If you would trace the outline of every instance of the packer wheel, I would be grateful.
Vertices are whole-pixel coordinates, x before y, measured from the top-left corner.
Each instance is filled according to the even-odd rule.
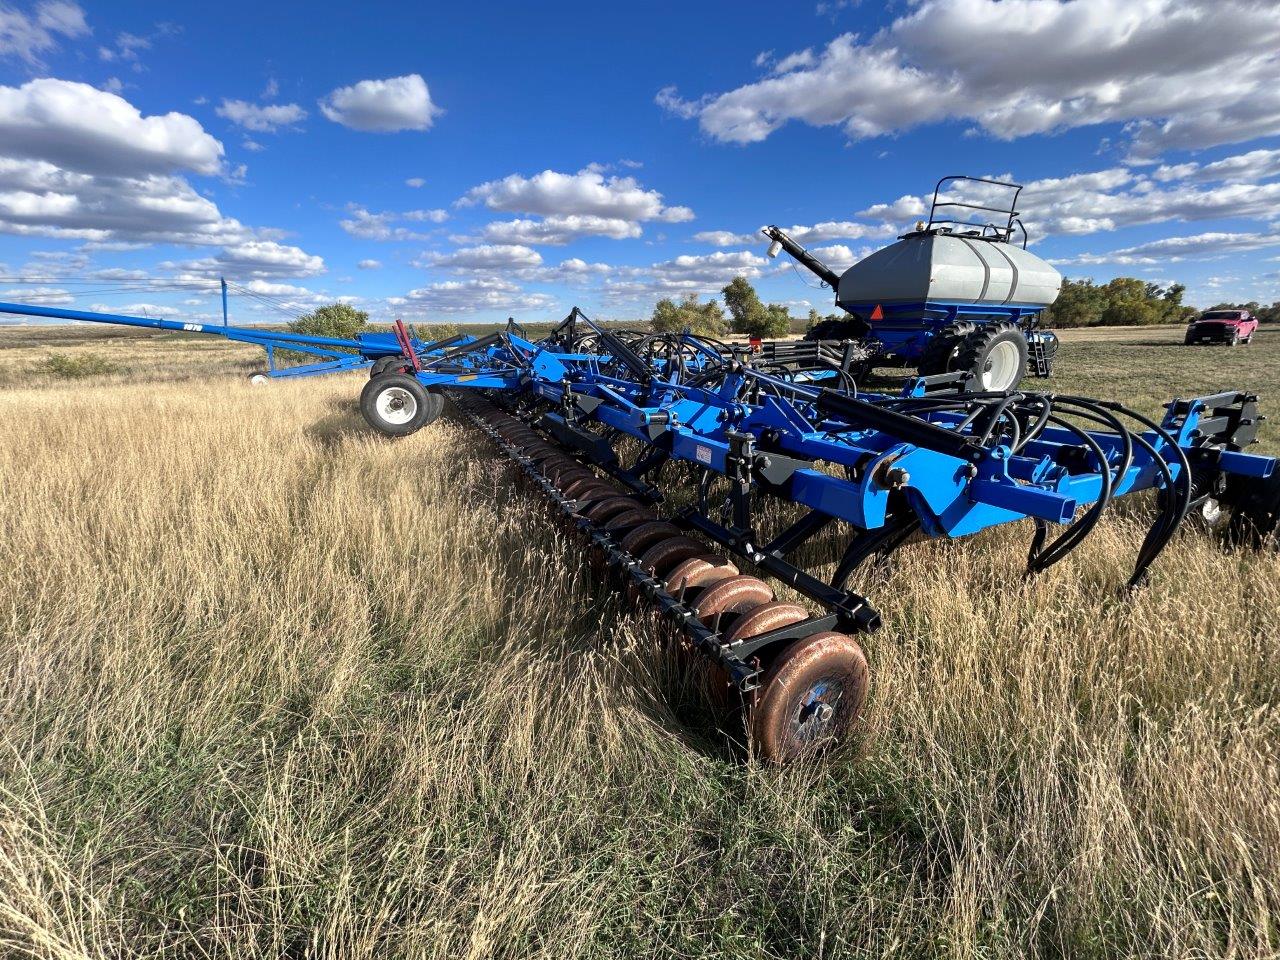
[[[847,635],[825,631],[800,640],[783,651],[768,671],[749,719],[751,737],[757,753],[767,761],[780,764],[834,745],[846,736],[854,725],[865,702],[868,688],[868,665],[860,645]]]

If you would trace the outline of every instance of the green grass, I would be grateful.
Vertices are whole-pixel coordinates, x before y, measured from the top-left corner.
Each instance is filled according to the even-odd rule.
[[[64,353],[51,353],[32,369],[35,374],[46,374],[57,379],[80,379],[122,372],[122,367],[98,354],[92,353],[82,353],[75,355]]]

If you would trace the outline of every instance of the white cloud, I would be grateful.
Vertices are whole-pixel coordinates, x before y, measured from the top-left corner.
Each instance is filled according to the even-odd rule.
[[[100,59],[105,62],[125,61],[134,64],[134,70],[138,69],[138,51],[150,49],[152,43],[150,38],[124,32],[117,35],[115,47],[101,46],[98,51]]]
[[[595,236],[617,239],[635,238],[642,234],[642,227],[638,222],[620,218],[573,214],[548,216],[540,220],[526,218],[488,223],[482,230],[482,239],[493,242],[531,245],[563,245],[585,236]]]
[[[555,298],[546,294],[525,292],[517,285],[499,278],[474,278],[460,281],[446,281],[411,290],[402,298],[393,298],[389,301],[393,306],[410,305],[423,309],[427,313],[467,314],[483,311],[498,311],[514,313],[547,309],[555,304]]]
[[[652,269],[655,275],[672,280],[685,280],[697,282],[718,282],[722,277],[726,283],[735,276],[756,277],[768,262],[765,258],[746,251],[718,252],[700,255],[684,255],[653,265]]]
[[[890,223],[869,224],[850,221],[826,221],[810,225],[793,225],[782,229],[800,244],[808,244],[840,239],[858,239],[895,236],[899,231]],[[728,231],[704,231],[694,235],[693,240],[716,246],[732,246],[767,242],[760,232],[739,234]]]
[[[336,89],[319,102],[322,113],[330,120],[353,129],[371,132],[388,132],[429,129],[437,115],[444,111],[432,102],[427,84],[419,74],[409,75],[381,80],[363,80],[351,86]]]
[[[643,268],[623,268],[616,271],[615,276],[605,282],[605,291],[611,301],[649,300],[658,297],[682,295],[688,293],[715,294],[737,275],[751,279],[759,276],[769,261],[748,251],[718,251],[710,254],[684,255]]]
[[[61,38],[77,38],[90,33],[82,8],[74,3],[61,0],[46,0],[37,4],[32,12],[28,13],[9,7],[0,7],[0,56],[16,56],[35,68],[41,65],[40,55],[56,48]]]
[[[48,286],[36,287],[15,287],[4,289],[0,296],[12,302],[21,302],[46,306],[66,306],[75,303],[75,296],[65,289]]]
[[[579,258],[568,258],[557,265],[521,269],[514,272],[520,279],[545,283],[562,282],[577,285],[584,284],[597,277],[614,272],[617,268],[605,263],[590,263]]]
[[[138,316],[150,318],[165,318],[179,316],[181,311],[171,306],[140,302],[142,303],[116,304],[93,303],[87,308],[89,311],[98,312],[112,313],[128,316]]]
[[[1258,149],[1203,165],[1192,162],[1171,166],[1160,166],[1153,175],[1155,179],[1165,181],[1186,179],[1203,182],[1244,182],[1261,180],[1280,175],[1280,149]]]
[[[1165,238],[1100,254],[1082,254],[1071,257],[1051,260],[1055,265],[1096,265],[1101,264],[1136,265],[1150,265],[1200,259],[1217,259],[1233,254],[1280,246],[1280,234],[1213,232],[1206,232],[1200,234]]]
[[[90,241],[98,244],[166,242],[184,244],[209,245],[243,241],[253,232],[238,221],[223,216],[212,201],[196,192],[183,177],[147,173],[140,176],[99,176],[66,170],[48,161],[3,157],[6,145],[0,142],[0,231],[21,235],[57,237]]]
[[[736,233],[725,230],[700,231],[691,238],[696,242],[703,243],[718,247],[736,246],[755,243],[762,235],[751,233]]]
[[[248,240],[225,248],[214,257],[178,263],[162,262],[159,266],[164,269],[174,269],[197,275],[217,276],[224,273],[234,277],[264,279],[276,277],[298,277],[318,275],[326,270],[322,257],[308,254],[298,247],[267,240]]]
[[[1280,204],[1280,183],[1233,182],[1246,171],[1266,170],[1266,162],[1255,155],[1269,151],[1256,151],[1200,167],[1194,164],[1160,167],[1150,176],[1133,167],[1116,167],[1062,177],[1029,181],[1024,187],[1018,205],[1033,241],[1048,235],[1084,235],[1142,225],[1173,221],[1199,221],[1238,218],[1268,220]],[[979,201],[998,199],[996,189],[968,183],[943,194],[943,198]],[[926,197],[905,196],[891,204],[874,205],[858,215],[888,215],[890,206],[927,212]],[[1009,179],[1008,173],[994,174],[994,179]]]
[[[405,180],[405,185],[411,188],[422,188],[425,184],[425,179],[420,177],[412,177]]]
[[[364,239],[380,241],[402,241],[427,239],[428,234],[392,225],[397,221],[440,223],[448,219],[448,212],[440,209],[374,213],[355,203],[350,203],[346,206],[350,216],[339,221],[341,228],[351,235]]]
[[[246,129],[258,132],[274,132],[282,127],[295,125],[307,117],[307,112],[298,104],[280,104],[258,105],[240,100],[225,100],[214,110],[219,115]]]
[[[490,209],[550,216],[578,215],[632,221],[684,222],[693,219],[693,212],[686,207],[664,205],[662,194],[654,190],[644,190],[633,177],[606,177],[597,169],[588,168],[571,175],[547,169],[529,178],[516,174],[472,188],[459,202],[462,206],[482,203]]]
[[[855,253],[848,245],[837,244],[813,248],[811,252],[833,270],[838,273],[842,273],[868,253],[864,250]]]
[[[857,213],[859,217],[874,218],[881,218],[898,222],[905,221],[925,215],[928,211],[927,207],[922,198],[909,195],[905,195],[890,203],[875,204]]]
[[[485,245],[460,248],[447,254],[432,253],[414,263],[420,266],[450,267],[462,270],[514,269],[541,265],[543,257],[536,251],[524,245]]]
[[[137,108],[117,95],[81,83],[49,78],[30,81],[19,88],[0,86],[0,155],[47,160],[65,169],[90,173],[135,175],[184,169],[204,174],[220,173],[224,151],[221,143],[206,132],[192,116],[176,113],[143,117]]]
[[[688,102],[669,87],[660,92],[658,102],[681,117],[697,118],[703,130],[715,139],[743,143],[761,141],[789,121],[842,128],[851,139],[872,137],[948,120],[968,120],[995,137],[1008,139],[1107,122],[1128,123],[1136,153],[1149,155],[1172,147],[1201,148],[1280,132],[1280,85],[1275,84],[1280,46],[1280,4],[1244,0],[923,0],[865,42],[852,33],[839,36],[816,55],[803,51],[778,63],[772,75],[729,91]],[[1000,50],[999,56],[974,55],[979,50]]]
[[[448,219],[449,215],[448,211],[441,209],[417,209],[403,212],[400,216],[406,220],[420,222],[442,223]]]
[[[365,259],[358,261],[357,268],[363,270],[371,270],[380,269],[382,265],[380,261],[373,259]]]

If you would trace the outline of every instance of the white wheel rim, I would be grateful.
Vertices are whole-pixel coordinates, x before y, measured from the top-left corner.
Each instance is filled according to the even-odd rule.
[[[1008,389],[1018,379],[1020,354],[1014,341],[1005,340],[994,345],[988,354],[982,378],[982,385],[985,390],[998,391]]]
[[[249,382],[253,385],[258,386],[265,385],[269,382],[269,378],[265,375],[261,374],[252,375]]]
[[[395,425],[402,425],[411,421],[416,415],[419,403],[411,392],[399,386],[384,390],[378,394],[375,405],[379,415],[385,422]]]

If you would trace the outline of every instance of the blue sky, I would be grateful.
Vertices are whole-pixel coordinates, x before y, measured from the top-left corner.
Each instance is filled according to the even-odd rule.
[[[758,226],[779,223],[841,268],[910,227],[938,176],[955,173],[1010,176],[1028,185],[1020,205],[1037,251],[1073,277],[1129,275],[1188,284],[1191,303],[1280,297],[1280,4],[1247,0],[931,0],[878,4],[869,2],[436,5],[243,3],[157,5],[51,1],[0,6],[0,257],[3,298],[201,318],[215,311],[212,284],[218,275],[264,299],[233,297],[236,320],[270,321],[343,297],[375,317],[451,321],[559,318],[575,303],[602,317],[646,316],[659,295],[713,294],[738,272],[750,276],[766,299],[829,312],[832,298],[784,263],[764,260]]]

